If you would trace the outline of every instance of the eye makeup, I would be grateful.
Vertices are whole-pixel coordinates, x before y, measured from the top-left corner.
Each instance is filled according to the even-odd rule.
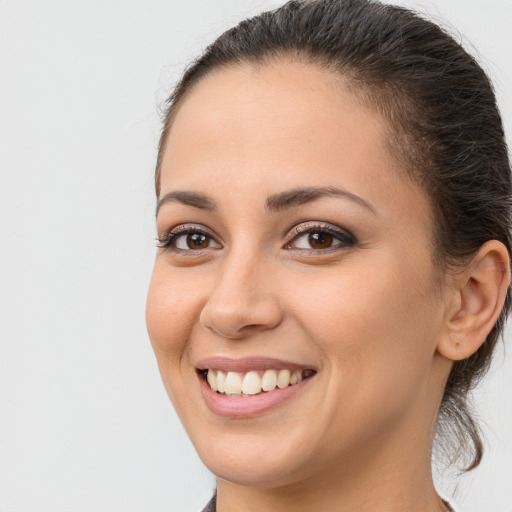
[[[307,251],[313,253],[329,252],[342,249],[356,245],[357,241],[356,237],[349,231],[333,224],[320,221],[308,221],[298,224],[292,228],[287,236],[288,240],[283,248],[287,250],[300,251]]]
[[[305,254],[319,255],[328,252],[346,249],[357,244],[357,240],[353,234],[345,229],[330,223],[319,221],[308,221],[298,224],[290,229],[286,236],[286,241],[282,248],[284,250],[298,252]],[[194,253],[210,250],[217,250],[222,249],[222,245],[208,228],[202,225],[194,224],[182,224],[175,227],[157,239],[157,247],[177,254]]]
[[[173,252],[196,252],[201,250],[214,249],[220,249],[222,246],[216,240],[210,230],[203,226],[195,224],[182,224],[170,230],[161,237],[157,237],[157,248]]]

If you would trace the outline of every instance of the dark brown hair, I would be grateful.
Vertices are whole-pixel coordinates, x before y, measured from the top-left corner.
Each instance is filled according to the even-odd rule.
[[[389,143],[406,174],[427,192],[431,200],[436,221],[434,257],[446,269],[466,264],[486,240],[500,240],[511,253],[510,219],[511,187],[510,165],[502,124],[491,83],[477,62],[449,35],[438,26],[407,9],[370,0],[292,0],[279,8],[246,20],[224,33],[188,68],[169,99],[160,141],[155,180],[157,196],[160,191],[160,166],[173,116],[179,104],[196,83],[211,72],[227,66],[263,63],[280,58],[298,59],[320,66],[341,76],[361,98],[389,121]],[[439,414],[436,437],[453,460],[460,459],[467,470],[475,468],[481,460],[483,449],[479,428],[471,412],[467,395],[488,369],[492,354],[510,308],[511,296],[509,288],[501,315],[479,350],[469,358],[454,364],[446,386]]]

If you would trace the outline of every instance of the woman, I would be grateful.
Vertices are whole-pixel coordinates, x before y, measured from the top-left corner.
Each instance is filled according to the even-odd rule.
[[[510,304],[510,169],[501,121],[490,82],[472,57],[438,27],[404,9],[363,0],[290,1],[281,8],[247,20],[220,36],[187,71],[170,99],[160,145],[156,174],[158,250],[147,302],[147,325],[165,387],[201,459],[218,478],[217,497],[206,510],[438,511],[452,508],[437,495],[431,476],[432,441],[436,438],[446,452],[453,433],[458,441],[451,449],[469,471],[480,463],[483,447],[466,396],[486,370]]]

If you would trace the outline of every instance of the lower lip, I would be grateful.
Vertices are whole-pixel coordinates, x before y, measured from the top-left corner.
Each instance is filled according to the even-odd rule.
[[[201,375],[199,375],[201,390],[203,396],[208,407],[214,414],[225,417],[238,418],[256,416],[276,408],[293,397],[298,393],[300,393],[314,376],[308,378],[299,383],[283,389],[276,388],[275,390],[246,397],[229,396],[223,395],[213,391]]]

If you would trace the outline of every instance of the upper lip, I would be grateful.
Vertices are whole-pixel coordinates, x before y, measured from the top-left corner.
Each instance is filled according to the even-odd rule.
[[[272,358],[255,356],[237,359],[221,356],[213,356],[201,360],[197,362],[196,367],[200,370],[218,370],[244,373],[253,370],[282,369],[296,370],[297,369],[306,370],[316,370],[312,365]]]

